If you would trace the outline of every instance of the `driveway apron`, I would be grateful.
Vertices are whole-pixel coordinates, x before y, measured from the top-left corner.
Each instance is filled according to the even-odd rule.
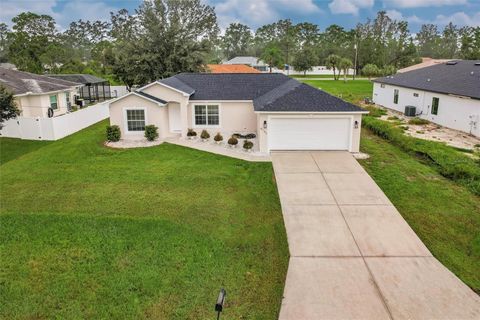
[[[306,152],[275,152],[271,155],[278,187],[290,252],[290,259],[279,320],[299,319],[480,319],[480,298],[453,274],[434,258],[375,182],[348,152],[322,151]]]

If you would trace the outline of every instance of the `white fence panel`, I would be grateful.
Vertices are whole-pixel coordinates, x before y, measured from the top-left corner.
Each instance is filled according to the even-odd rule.
[[[109,112],[108,103],[101,103],[77,111],[52,118],[42,118],[18,117],[5,122],[3,127],[0,131],[1,136],[6,137],[19,138],[29,140],[57,140],[74,133],[96,123],[109,117]]]
[[[108,103],[101,103],[67,114],[57,117],[44,120],[51,120],[53,125],[53,129],[55,140],[60,139],[64,137],[74,133],[109,117],[109,112]]]

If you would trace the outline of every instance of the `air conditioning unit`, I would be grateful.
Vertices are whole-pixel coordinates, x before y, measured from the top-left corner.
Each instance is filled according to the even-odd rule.
[[[404,111],[405,116],[414,117],[416,114],[416,107],[414,106],[405,106],[405,113]]]

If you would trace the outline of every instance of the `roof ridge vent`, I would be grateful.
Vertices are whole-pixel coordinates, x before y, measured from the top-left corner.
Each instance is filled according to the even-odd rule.
[[[455,60],[451,60],[453,61],[448,61],[447,60],[446,65],[455,65],[459,62]]]
[[[480,62],[475,62],[474,66],[475,65],[476,66],[480,66]]]

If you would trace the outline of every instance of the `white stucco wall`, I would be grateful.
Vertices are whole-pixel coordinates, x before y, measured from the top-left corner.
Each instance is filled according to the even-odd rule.
[[[418,116],[443,126],[465,132],[480,137],[480,100],[473,99],[407,88],[389,85],[384,85],[383,89],[380,83],[374,83],[373,90],[373,101],[377,104],[403,113],[406,105],[411,105],[417,107],[417,112]],[[431,114],[432,97],[439,97],[438,115]],[[398,104],[393,103],[394,89],[399,89],[399,94]],[[418,97],[414,97],[414,93],[418,93]]]
[[[127,131],[126,114],[127,109],[145,109],[145,124],[150,125],[152,124],[158,126],[159,138],[162,139],[172,135],[169,130],[168,111],[168,105],[164,106],[161,106],[153,102],[135,95],[129,95],[119,100],[112,102],[109,107],[110,113],[110,125],[119,125],[121,132],[121,138],[128,140],[143,139],[144,135],[144,131],[139,131],[131,132]]]
[[[66,95],[70,95],[70,101],[73,106],[74,102],[74,98],[75,90],[68,90],[70,91],[65,91],[53,93],[49,93],[38,95],[30,95],[16,96],[15,98],[17,105],[21,112],[21,115],[25,117],[37,117],[48,118],[48,109],[50,106],[50,95],[57,95],[57,100],[58,108],[54,112],[54,116],[58,116],[64,114],[68,111],[67,106],[66,99]]]
[[[203,101],[190,101],[188,105],[188,127],[196,130],[198,134],[204,129],[205,129],[212,135],[219,131],[225,138],[234,133],[256,133],[257,129],[257,116],[254,111],[253,102],[248,102],[216,101],[218,102],[210,101],[209,102]],[[194,105],[204,105],[202,104],[219,105],[219,110],[220,120],[219,126],[196,126],[194,123]]]

